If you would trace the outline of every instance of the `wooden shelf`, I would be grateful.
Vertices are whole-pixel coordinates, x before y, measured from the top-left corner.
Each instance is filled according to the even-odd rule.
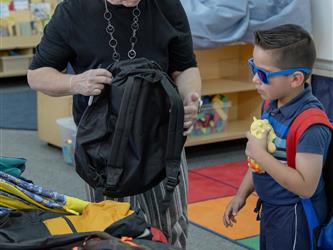
[[[35,47],[38,43],[40,40],[41,36],[39,35],[36,35],[32,36],[17,36],[1,37],[0,40],[0,49],[2,50],[19,49]]]
[[[312,73],[315,75],[318,75],[328,77],[333,78],[333,70],[329,70],[314,68]]]
[[[210,135],[204,136],[192,137],[188,137],[185,146],[192,146],[204,144],[217,142],[236,139],[245,138],[245,134],[249,129],[251,122],[251,120],[231,120],[233,121],[229,121],[226,128],[223,132],[219,133],[215,133]]]
[[[20,70],[18,71],[12,71],[4,72],[0,72],[0,78],[3,77],[10,77],[19,76],[23,76],[27,74],[27,70]]]
[[[231,93],[247,91],[255,90],[256,89],[255,84],[251,82],[249,78],[243,77],[239,77],[238,79],[236,78],[223,78],[217,79],[203,80],[202,89],[202,95],[212,95],[220,93]]]

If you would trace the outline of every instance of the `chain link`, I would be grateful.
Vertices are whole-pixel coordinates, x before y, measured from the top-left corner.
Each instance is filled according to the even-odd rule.
[[[119,61],[120,59],[120,55],[117,50],[118,41],[115,39],[114,35],[115,29],[111,22],[112,17],[112,13],[109,10],[107,6],[107,0],[104,0],[105,4],[105,7],[104,18],[107,22],[106,31],[108,35],[109,33],[110,39],[108,43],[109,45],[113,50],[113,52],[112,57],[114,61]],[[127,54],[128,58],[133,60],[136,56],[135,46],[138,40],[136,35],[139,28],[139,17],[141,14],[141,12],[137,4],[136,6],[132,12],[133,17],[133,21],[131,25],[132,33],[132,35],[129,40],[131,46]]]

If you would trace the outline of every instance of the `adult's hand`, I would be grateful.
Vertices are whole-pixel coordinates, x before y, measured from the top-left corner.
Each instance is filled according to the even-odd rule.
[[[87,96],[91,96],[100,95],[102,91],[104,88],[104,84],[111,84],[112,80],[112,73],[105,69],[100,68],[98,69],[92,69],[87,71],[80,74],[71,76],[70,83],[70,88],[72,93],[75,94],[79,94]]]
[[[185,130],[184,135],[186,135],[190,134],[193,128],[193,125],[197,118],[199,104],[200,98],[199,94],[195,92],[192,92],[185,96],[183,103],[184,105],[184,128]]]

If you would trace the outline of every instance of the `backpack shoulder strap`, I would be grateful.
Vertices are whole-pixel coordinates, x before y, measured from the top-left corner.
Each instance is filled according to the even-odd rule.
[[[168,133],[165,158],[166,164],[165,196],[161,203],[161,211],[164,213],[169,206],[171,202],[173,196],[173,192],[179,181],[181,158],[183,147],[186,139],[183,135],[184,110],[183,106],[183,102],[175,87],[173,87],[172,81],[166,73],[162,73],[161,84],[163,88],[169,97],[170,107]]]
[[[270,104],[270,100],[264,100],[264,101],[261,106],[261,119],[268,119],[269,115],[267,112],[268,109]]]
[[[120,178],[124,172],[123,165],[125,159],[125,155],[127,151],[128,142],[128,138],[131,131],[137,103],[139,96],[142,83],[141,79],[135,78],[133,76],[129,76],[126,81],[127,82],[123,96],[121,101],[119,115],[115,127],[115,129],[111,145],[110,151],[113,154],[109,154],[107,161],[106,176],[106,184],[104,188],[104,194],[111,196],[113,191],[115,191],[119,183]]]
[[[270,103],[270,100],[264,100],[263,107],[263,111],[267,111],[268,108]]]
[[[287,154],[287,162],[289,167],[295,168],[296,147],[305,131],[310,127],[315,124],[321,124],[327,126],[333,130],[333,127],[324,111],[318,108],[309,108],[304,111],[298,115],[292,123],[287,136],[286,152]]]

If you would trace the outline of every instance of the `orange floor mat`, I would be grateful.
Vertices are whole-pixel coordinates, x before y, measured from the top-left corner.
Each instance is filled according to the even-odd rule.
[[[232,240],[238,240],[249,239],[259,234],[259,223],[256,219],[256,215],[253,211],[256,205],[257,197],[254,193],[248,198],[246,206],[239,213],[236,218],[238,222],[232,227],[226,228],[223,223],[223,214],[226,206],[236,193],[239,186],[248,168],[245,160],[237,162],[229,163],[216,166],[212,166],[194,169],[190,170],[189,175],[189,196],[188,200],[189,204],[189,218],[191,222],[216,233]],[[257,237],[255,237],[255,242],[257,242]]]
[[[227,228],[224,226],[222,218],[224,210],[226,206],[233,197],[228,197],[216,199],[195,203],[189,205],[189,217],[191,221],[226,237],[231,239],[236,240],[249,237],[254,236],[259,234],[259,223],[256,219],[256,215],[253,211],[257,200],[257,196],[251,195],[248,199],[246,206],[244,207],[236,217],[237,223],[232,227]]]

